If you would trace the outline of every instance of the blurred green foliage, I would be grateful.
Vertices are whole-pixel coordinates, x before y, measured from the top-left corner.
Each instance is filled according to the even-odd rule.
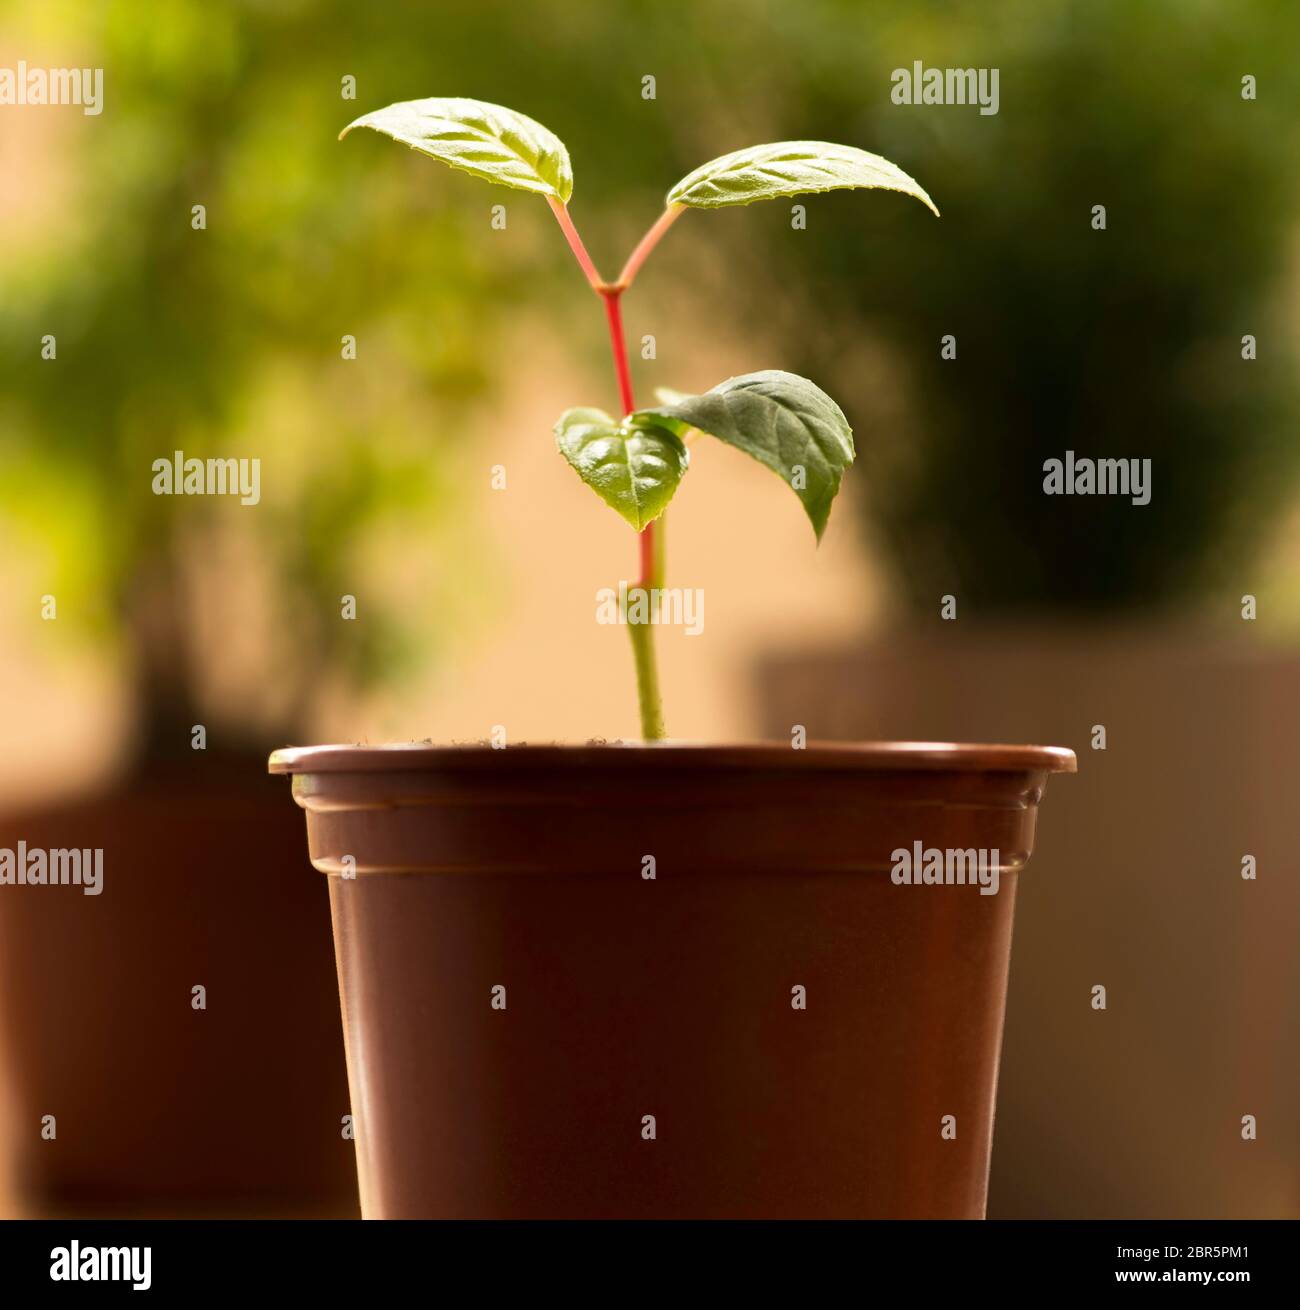
[[[960,596],[963,616],[1022,611],[1157,611],[1221,584],[1225,614],[1250,584],[1249,563],[1297,486],[1297,169],[1300,141],[1300,6],[1209,0],[1000,0],[997,4],[888,6],[894,21],[874,25],[839,6],[841,22],[875,28],[869,55],[862,40],[787,42],[786,67],[819,65],[782,128],[792,137],[840,132],[898,162],[932,192],[944,216],[934,223],[903,202],[834,195],[810,204],[808,231],[787,233],[778,265],[803,294],[783,327],[798,354],[786,361],[832,389],[858,426],[869,532],[887,547],[905,601],[933,616],[944,592]],[[1048,497],[1042,491],[1043,461],[1071,449],[1081,456],[1151,458],[1153,500],[1138,508],[1122,497]],[[925,67],[999,67],[1001,105],[996,116],[957,106],[895,106],[887,96],[890,69]],[[1258,360],[1242,360],[1242,336],[1258,338]],[[875,343],[884,365],[868,365],[863,333]],[[1106,230],[1092,229],[1092,206],[1106,206]],[[940,339],[956,337],[956,359],[941,359]],[[1257,100],[1242,99],[1244,75],[1256,78]]]
[[[568,143],[576,168],[573,210],[599,265],[611,272],[658,210],[668,185],[705,159],[767,138],[836,138],[886,155],[918,179],[944,211],[938,222],[903,196],[809,196],[807,231],[793,231],[785,203],[684,218],[642,277],[668,304],[679,291],[691,332],[746,329],[777,355],[751,362],[802,371],[836,394],[856,424],[873,528],[890,550],[905,597],[928,610],[949,590],[985,609],[1104,607],[1177,598],[1249,553],[1294,485],[1292,359],[1279,292],[1295,224],[1298,9],[1257,0],[1000,0],[987,4],[737,0],[359,5],[341,0],[165,0],[152,4],[15,0],[0,10],[0,31],[20,20],[106,70],[106,111],[71,137],[74,217],[50,240],[0,255],[0,443],[10,530],[56,553],[68,591],[123,640],[153,700],[189,713],[183,610],[178,561],[204,534],[247,524],[274,578],[280,679],[305,685],[325,671],[371,678],[437,646],[429,614],[455,615],[468,586],[461,421],[511,370],[504,329],[511,317],[540,311],[596,362],[603,333],[542,203],[512,198],[510,238],[489,229],[490,195],[476,183],[377,139],[334,139],[351,117],[395,100],[445,93],[502,102],[541,120]],[[149,462],[173,451],[262,457],[264,502],[256,511],[150,494]],[[1064,452],[1154,459],[1152,504],[1043,496],[1041,461]],[[891,71],[925,65],[1000,68],[1001,112],[891,104]],[[455,560],[356,625],[336,616],[376,538],[397,533],[409,560]],[[704,249],[718,279],[686,285]],[[39,339],[58,335],[58,364],[39,360]],[[1242,363],[1239,340],[1257,334],[1261,359]],[[358,361],[340,360],[342,335],[358,337]],[[1090,230],[1092,205],[1107,205],[1107,231]],[[957,336],[957,360],[939,360],[943,334]],[[1240,99],[1245,73],[1258,77],[1259,99]],[[207,206],[207,230],[191,228],[194,204]],[[715,378],[658,377],[687,389]]]

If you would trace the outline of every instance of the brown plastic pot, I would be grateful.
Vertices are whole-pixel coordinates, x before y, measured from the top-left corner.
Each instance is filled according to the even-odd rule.
[[[323,747],[275,752],[270,770],[293,775],[294,798],[307,812],[311,862],[329,878],[363,1213],[366,1217],[981,1217],[984,1212],[1016,882],[1032,848],[1037,809],[1048,773],[1074,771],[1074,754],[1055,748],[900,743],[853,746],[468,747]],[[922,848],[997,850],[998,894],[970,885],[899,885],[891,875],[895,850]]]
[[[75,887],[0,886],[0,1129],[14,1157],[16,1211],[35,1215],[356,1215],[353,1150],[339,1132],[348,1097],[324,908],[310,884],[299,823],[271,780],[258,776],[259,756],[204,753],[174,765],[126,773],[96,791],[0,818],[0,848],[103,848],[103,892],[88,897]],[[193,1009],[191,988],[206,987],[207,1009]],[[43,1135],[45,1116],[53,1116],[54,1138]]]

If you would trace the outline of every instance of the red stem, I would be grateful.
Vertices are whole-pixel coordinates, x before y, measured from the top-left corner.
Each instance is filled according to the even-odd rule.
[[[589,283],[605,302],[611,345],[624,416],[634,412],[635,404],[622,319],[620,298],[630,269],[633,276],[653,246],[675,218],[682,207],[670,207],[646,235],[629,261],[619,285],[608,284],[601,277],[589,255],[568,213],[566,205],[556,197],[548,196],[547,201],[574,255]],[[655,584],[655,525],[651,523],[639,533],[641,577],[640,585],[647,588]]]
[[[566,205],[555,196],[546,196],[547,200],[564,234],[569,245],[590,285],[599,292],[606,286],[588,253],[568,213]]]
[[[648,524],[639,535],[641,576],[638,584],[643,588],[652,588],[655,584],[655,543],[656,521]]]
[[[659,218],[645,234],[626,262],[620,274],[617,285],[621,290],[630,286],[641,266],[661,238],[686,207],[677,203],[668,206]]]
[[[605,303],[611,344],[624,416],[631,414],[636,408],[634,398],[621,311],[621,288],[608,288],[600,291]],[[655,565],[655,523],[649,523],[639,534],[641,576],[639,586],[648,587],[654,585]]]
[[[605,303],[612,349],[622,405],[625,416],[632,413],[635,407],[621,312],[620,291],[611,288],[601,293]]]

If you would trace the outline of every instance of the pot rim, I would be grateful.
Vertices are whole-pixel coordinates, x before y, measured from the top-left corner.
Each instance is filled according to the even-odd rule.
[[[368,745],[334,744],[276,749],[268,759],[268,772],[279,775],[440,771],[449,767],[476,769],[500,768],[505,761],[541,768],[595,768],[603,770],[643,765],[652,755],[681,768],[759,770],[786,768],[849,771],[945,769],[976,772],[1033,771],[1070,774],[1078,771],[1075,751],[1053,746],[935,742],[812,742],[797,750],[784,741],[722,744],[690,741],[642,742],[612,741],[570,745],[519,743],[500,748],[481,743],[436,745],[429,742]]]

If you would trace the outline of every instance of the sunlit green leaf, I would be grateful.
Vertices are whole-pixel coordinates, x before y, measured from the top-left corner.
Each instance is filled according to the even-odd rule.
[[[566,204],[573,191],[573,179],[569,155],[563,143],[545,127],[521,113],[493,104],[466,98],[431,98],[393,104],[358,118],[340,133],[340,139],[355,127],[367,127],[486,181],[557,198]]]
[[[719,157],[695,169],[668,192],[667,203],[706,208],[745,205],[759,200],[840,189],[865,188],[893,190],[916,197],[935,213],[939,212],[926,192],[910,176],[884,158],[847,145],[812,141],[791,141],[754,146]]]

